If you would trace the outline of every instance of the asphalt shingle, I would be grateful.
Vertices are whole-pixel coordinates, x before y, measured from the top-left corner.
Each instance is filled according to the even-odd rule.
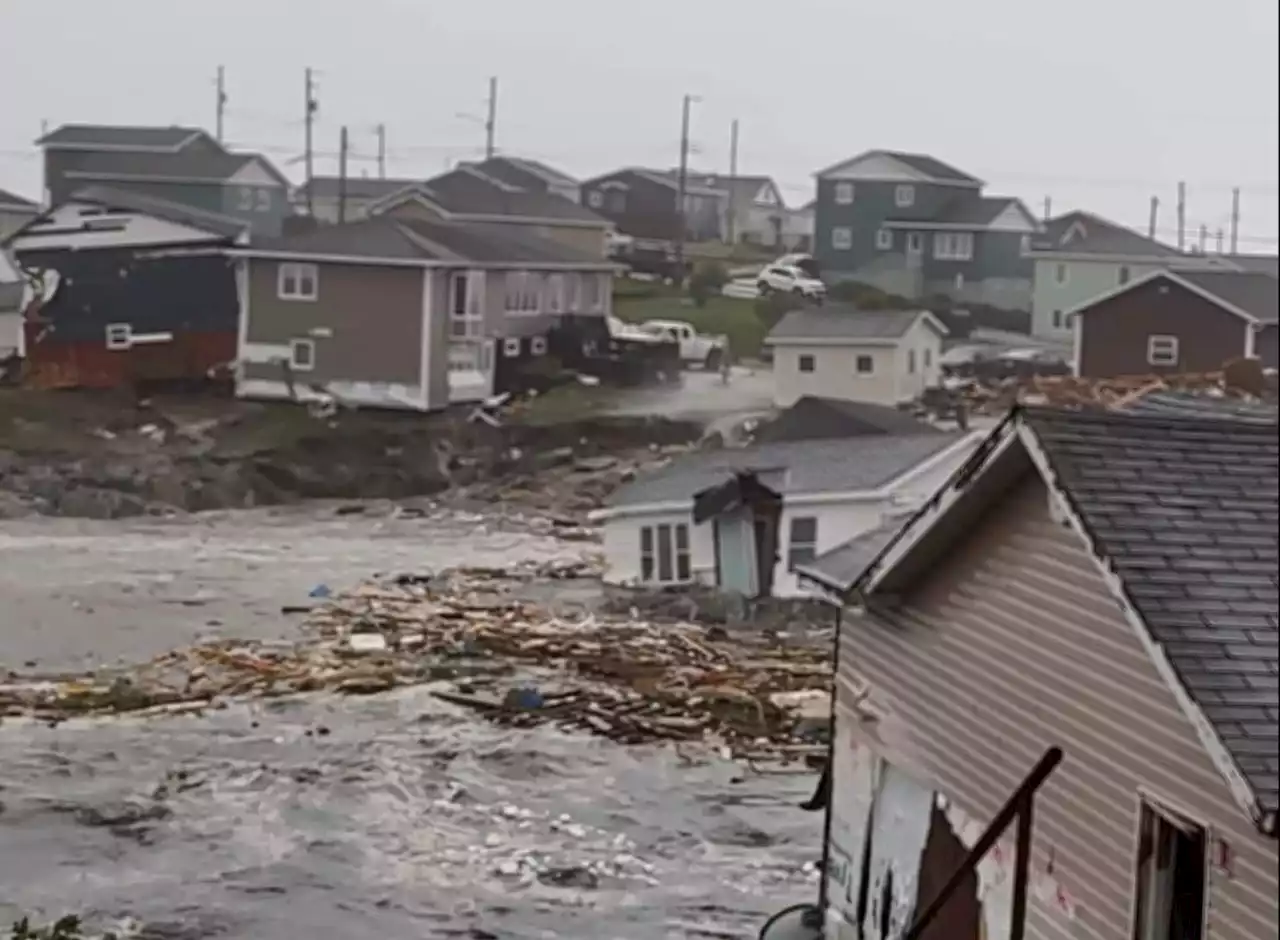
[[[89,186],[75,191],[71,197],[72,201],[88,202],[103,206],[136,212],[159,219],[193,227],[209,233],[226,237],[235,237],[250,227],[250,223],[233,217],[130,191],[101,186]]]
[[[1090,213],[1075,211],[1048,220],[1044,232],[1033,240],[1033,250],[1149,258],[1177,258],[1186,256],[1175,248],[1140,234],[1128,228]]]
[[[67,174],[69,178],[86,180],[120,178],[192,180],[219,182],[227,181],[253,160],[259,158],[257,154],[205,152],[192,153],[180,151],[172,153],[149,153],[105,152],[90,154],[72,171]]]
[[[1266,273],[1251,271],[1177,271],[1178,277],[1220,298],[1227,303],[1251,315],[1264,324],[1277,322],[1280,305],[1280,280]]]
[[[819,339],[823,340],[876,341],[894,340],[903,336],[925,312],[920,310],[886,310],[864,311],[850,305],[830,303],[817,307],[807,307],[790,311],[769,332],[765,342],[771,343]]]
[[[165,127],[149,126],[123,126],[80,124],[64,124],[38,140],[37,145],[49,146],[103,147],[153,149],[177,149],[194,136],[206,133],[199,128],[176,126]]]
[[[1163,649],[1182,684],[1210,722],[1265,810],[1274,813],[1280,804],[1280,680],[1278,601],[1280,450],[1275,422],[1139,414],[1070,412],[1025,407],[1022,418],[1038,440],[1098,550],[1110,562],[1156,643]]]
[[[345,190],[348,198],[360,200],[371,200],[380,199],[407,188],[424,184],[422,180],[410,179],[354,177],[346,179]],[[338,198],[343,190],[342,178],[335,176],[314,176],[299,188],[299,195],[304,197],[310,195],[316,198]]]
[[[39,208],[37,204],[33,201],[10,191],[0,188],[0,208],[7,208],[28,209],[33,211]]]
[[[662,469],[642,476],[618,490],[609,502],[612,508],[691,499],[695,493],[725,481],[732,473],[748,471],[758,474],[763,482],[783,495],[872,490],[884,486],[925,460],[956,444],[964,434],[939,432],[916,435],[885,435],[848,439],[773,443],[738,449],[727,449],[693,454],[676,460]]]
[[[504,216],[607,224],[604,219],[583,206],[556,194],[522,189],[485,175],[474,168],[464,166],[426,181],[423,188],[426,195],[448,212],[460,215],[475,215]]]
[[[846,438],[870,435],[936,433],[938,429],[899,409],[874,403],[809,396],[803,396],[791,406],[757,429],[752,437],[756,443]]]

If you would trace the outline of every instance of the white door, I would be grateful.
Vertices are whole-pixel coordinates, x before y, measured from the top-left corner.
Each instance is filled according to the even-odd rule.
[[[897,940],[912,921],[917,906],[920,868],[931,822],[935,797],[932,791],[921,786],[900,770],[887,763],[882,765],[880,780],[872,811],[871,859],[868,868],[868,902],[864,927],[864,940]]]

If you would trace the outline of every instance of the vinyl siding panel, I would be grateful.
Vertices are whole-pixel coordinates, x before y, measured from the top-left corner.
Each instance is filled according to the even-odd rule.
[[[899,346],[863,346],[820,344],[807,345],[797,342],[777,343],[774,349],[775,406],[787,408],[805,395],[875,403],[891,406],[914,396],[900,391],[899,360]],[[873,366],[871,373],[859,373],[856,368],[858,356],[872,356]],[[812,372],[800,372],[801,356],[813,356],[814,368]]]
[[[1042,790],[1037,804],[1033,879],[1052,857],[1055,875],[1076,904],[1074,921],[1032,894],[1029,937],[1129,940],[1138,802],[1140,792],[1185,812],[1232,848],[1233,873],[1212,872],[1209,882],[1209,937],[1229,940],[1276,936],[1277,844],[1260,836],[1230,795],[1227,786],[1108,592],[1089,554],[1070,530],[1050,520],[1046,490],[1037,478],[1021,485],[890,614],[855,617],[846,625],[842,648],[841,685],[859,676],[870,682],[872,700],[883,714],[872,745],[889,762],[904,768],[978,819],[988,821],[1048,746],[1062,746],[1066,758]]]

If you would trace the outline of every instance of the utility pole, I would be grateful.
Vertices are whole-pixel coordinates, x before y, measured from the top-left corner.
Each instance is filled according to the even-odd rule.
[[[693,96],[686,94],[683,98],[679,164],[678,173],[676,214],[677,226],[675,249],[676,273],[682,286],[685,278],[685,244],[687,236],[687,221],[685,207],[688,178],[688,159],[689,151],[690,115]]]
[[[1158,195],[1153,195],[1150,199],[1150,203],[1148,229],[1148,237],[1155,240],[1158,224],[1158,218],[1160,201]]]
[[[1216,244],[1216,252],[1220,255],[1224,253],[1225,241],[1225,234],[1223,229],[1219,227],[1216,232],[1215,236]]]
[[[377,162],[379,179],[385,179],[386,175],[386,125],[380,123],[377,127],[376,131],[377,135]]]
[[[216,140],[221,144],[224,139],[224,125],[226,108],[228,101],[228,96],[225,89],[225,68],[220,64],[217,68],[216,79]]]
[[[1199,237],[1198,242],[1200,255],[1206,253],[1206,244],[1208,236],[1208,226],[1202,223],[1199,228]]]
[[[1176,209],[1177,221],[1177,249],[1182,252],[1185,248],[1185,232],[1186,190],[1186,185],[1184,181],[1177,184],[1177,205]]]
[[[1230,226],[1230,250],[1232,254],[1238,253],[1240,212],[1240,189],[1235,187],[1232,191],[1232,204]]]
[[[734,196],[738,171],[739,121],[734,119],[731,125],[731,134],[729,160],[730,192],[727,223],[727,233],[730,246],[735,246],[737,242],[736,219],[736,201]]]
[[[492,159],[495,154],[495,139],[497,108],[498,82],[497,77],[490,77],[489,82],[489,88],[485,126],[486,137],[485,152],[486,159]]]
[[[313,136],[315,117],[318,110],[318,104],[314,92],[313,71],[309,66],[305,71],[305,150],[304,157],[307,186],[307,208],[310,215],[314,218],[313,165],[314,156],[313,145]]]
[[[343,224],[346,220],[347,187],[348,175],[348,154],[349,144],[347,127],[343,126],[340,131],[339,162],[338,198],[337,217],[338,224]]]
[[[1043,203],[1043,220],[1047,222],[1052,216],[1052,196],[1045,196]]]

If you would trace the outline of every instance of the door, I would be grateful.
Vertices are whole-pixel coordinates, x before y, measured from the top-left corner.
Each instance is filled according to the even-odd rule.
[[[880,782],[871,815],[871,848],[867,876],[867,903],[863,926],[865,940],[897,940],[910,924],[916,911],[922,863],[935,802],[934,792],[921,786],[900,770],[887,763],[882,765]]]
[[[907,234],[906,245],[906,251],[908,260],[915,263],[919,263],[923,254],[924,244],[924,238],[922,234],[918,232],[911,232]]]
[[[756,595],[758,588],[754,527],[750,514],[741,511],[716,518],[715,525],[718,583],[721,588],[751,597]]]

